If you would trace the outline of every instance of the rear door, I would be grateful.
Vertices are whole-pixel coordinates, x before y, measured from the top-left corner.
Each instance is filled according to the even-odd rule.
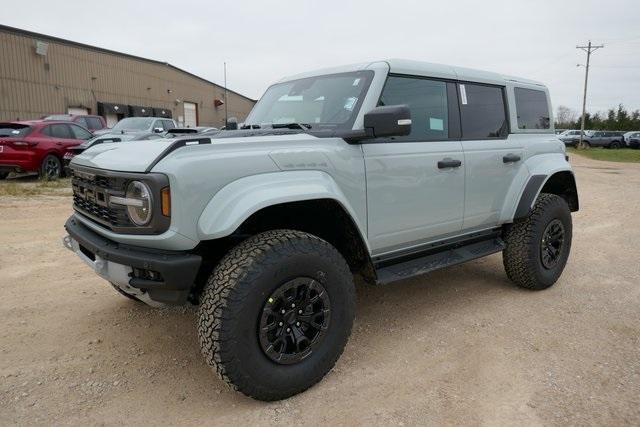
[[[379,139],[368,141],[362,145],[365,160],[367,184],[368,237],[373,251],[376,255],[424,243],[458,233],[462,227],[464,196],[464,169],[462,148],[459,138],[459,117],[454,83],[433,79],[396,75],[389,75],[378,105],[392,105],[407,104],[411,110],[412,128],[411,134],[407,136]]]
[[[505,87],[473,83],[459,83],[462,138],[462,145],[466,167],[465,190],[465,208],[463,229],[467,231],[492,227],[498,225],[501,211],[509,188],[519,169],[524,166],[524,155],[523,138],[510,137]]]

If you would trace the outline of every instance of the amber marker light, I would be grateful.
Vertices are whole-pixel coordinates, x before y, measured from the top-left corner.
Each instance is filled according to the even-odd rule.
[[[168,217],[170,216],[171,208],[170,190],[169,187],[166,187],[161,190],[161,210],[163,215]]]

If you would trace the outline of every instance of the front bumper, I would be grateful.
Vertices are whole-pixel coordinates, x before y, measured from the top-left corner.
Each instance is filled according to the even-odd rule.
[[[185,252],[160,250],[120,244],[104,237],[89,229],[72,216],[66,221],[65,228],[69,234],[63,240],[64,246],[74,252],[99,275],[124,291],[151,305],[156,303],[180,305],[186,302],[202,261],[201,256]]]

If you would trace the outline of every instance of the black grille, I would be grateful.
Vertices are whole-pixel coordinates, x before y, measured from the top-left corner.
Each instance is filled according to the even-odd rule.
[[[113,207],[109,205],[108,200],[109,194],[113,195],[124,196],[125,179],[103,176],[74,170],[72,179],[73,197],[74,208],[79,212],[99,223],[112,229],[119,227],[129,227],[133,226],[126,212],[126,207],[122,206]]]
[[[132,225],[124,209],[117,209],[99,205],[99,204],[91,200],[85,199],[75,193],[73,198],[74,202],[74,207],[81,212],[89,216],[103,224],[112,227],[124,227]]]

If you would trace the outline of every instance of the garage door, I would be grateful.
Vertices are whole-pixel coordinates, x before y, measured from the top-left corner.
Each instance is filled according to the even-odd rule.
[[[184,127],[197,127],[197,104],[189,102],[184,102]]]
[[[88,110],[85,108],[69,107],[67,112],[68,114],[79,115],[86,115],[88,114]]]

